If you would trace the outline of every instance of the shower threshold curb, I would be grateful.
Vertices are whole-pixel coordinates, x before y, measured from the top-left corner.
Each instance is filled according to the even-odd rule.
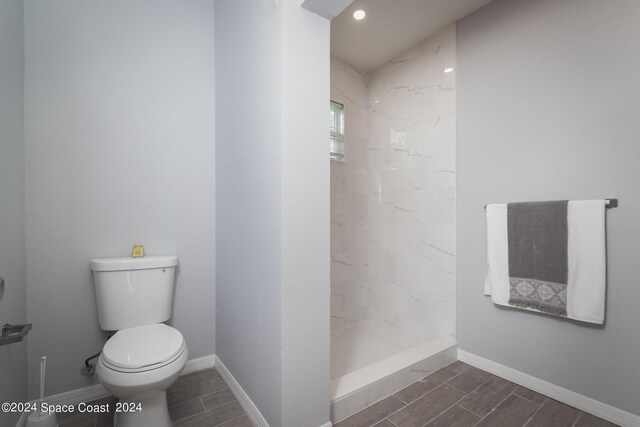
[[[420,345],[365,367],[337,378],[331,381],[331,421],[336,423],[377,402],[457,360],[457,344],[454,340],[441,338],[437,338]]]

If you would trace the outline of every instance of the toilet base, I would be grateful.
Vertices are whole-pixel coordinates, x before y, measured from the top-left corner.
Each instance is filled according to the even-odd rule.
[[[128,403],[136,407],[139,402],[141,411],[125,412],[116,412],[114,419],[114,427],[172,427],[172,422],[169,414],[166,396],[166,392],[163,391],[147,399],[138,401],[129,401],[122,399],[118,401],[122,403],[125,410]]]

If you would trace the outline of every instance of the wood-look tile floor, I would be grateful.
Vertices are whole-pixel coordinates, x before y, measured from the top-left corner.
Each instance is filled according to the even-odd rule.
[[[252,424],[242,408],[221,377],[215,369],[208,369],[181,376],[167,391],[167,399],[170,415],[175,427],[252,427]],[[113,414],[116,400],[113,396],[90,403],[108,403],[113,412],[98,415],[82,413],[67,413],[58,415],[59,427],[108,427],[113,426]]]
[[[369,407],[334,425],[334,427],[468,427],[474,426],[495,427],[610,427],[615,425],[481,370],[459,361],[446,367]]]
[[[395,427],[416,426],[465,427],[470,426],[501,427],[610,427],[615,425],[461,362],[455,362],[389,397],[338,423],[333,427]],[[216,370],[208,369],[182,376],[167,390],[169,411],[175,427],[252,427],[251,422]],[[59,427],[113,427],[113,412],[99,415],[76,413],[58,414]],[[110,397],[90,403],[108,403],[113,410],[116,399]]]

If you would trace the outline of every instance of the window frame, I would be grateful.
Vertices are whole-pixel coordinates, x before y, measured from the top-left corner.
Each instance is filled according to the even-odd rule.
[[[346,134],[345,130],[346,126],[346,112],[344,104],[330,99],[330,108],[329,115],[330,113],[329,146],[330,161],[345,162],[346,152]],[[333,125],[331,122],[331,111],[339,111],[341,114],[341,121],[342,133],[333,131]],[[340,108],[336,109],[335,110],[334,105]]]

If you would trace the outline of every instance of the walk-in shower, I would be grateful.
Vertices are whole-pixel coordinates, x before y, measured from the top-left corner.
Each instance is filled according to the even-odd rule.
[[[331,94],[333,123],[332,150],[337,151],[344,140],[344,153],[334,153],[331,162],[331,340],[332,420],[336,422],[414,382],[455,359],[455,25],[451,25],[416,46],[407,46],[407,51],[379,68],[365,72],[351,65],[348,58],[331,56]],[[334,123],[338,114],[344,114],[344,127]]]

